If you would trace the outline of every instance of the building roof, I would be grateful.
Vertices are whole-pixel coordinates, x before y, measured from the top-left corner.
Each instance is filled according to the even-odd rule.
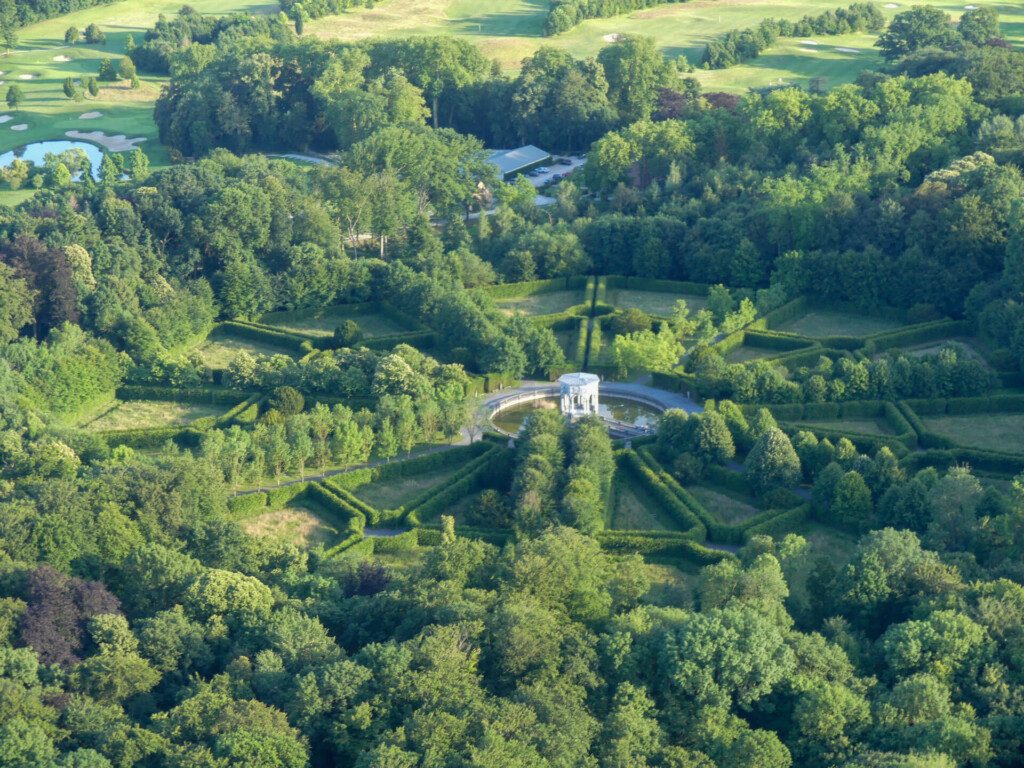
[[[601,377],[590,373],[577,372],[575,373],[567,373],[558,378],[559,383],[572,387],[579,387],[599,383]]]
[[[497,166],[503,175],[507,175],[532,165],[550,160],[552,155],[533,145],[527,145],[517,149],[509,150],[499,150],[492,153],[488,161]]]

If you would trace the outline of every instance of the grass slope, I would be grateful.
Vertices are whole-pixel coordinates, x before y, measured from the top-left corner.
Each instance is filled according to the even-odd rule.
[[[473,40],[488,57],[497,58],[505,69],[517,70],[522,60],[544,45],[566,50],[579,57],[595,56],[611,34],[650,35],[668,56],[684,56],[697,67],[706,44],[729,30],[754,26],[765,17],[796,19],[849,5],[849,0],[822,0],[775,2],[771,0],[702,0],[664,5],[610,18],[588,20],[555,39],[541,36],[548,3],[538,0],[490,0],[485,5],[473,0],[384,0],[371,9],[363,8],[311,22],[306,28],[321,38],[351,40],[429,34],[453,34]],[[812,77],[827,77],[827,86],[853,81],[861,70],[878,65],[879,59],[872,34],[817,38],[818,46],[805,46],[798,40],[786,39],[751,62],[725,70],[696,72],[706,89],[742,92],[746,89],[780,82],[805,86]],[[992,5],[1001,13],[1004,35],[1015,44],[1024,41],[1024,7],[979,0],[978,6]],[[964,10],[963,3],[923,2],[938,7],[957,18]],[[889,17],[908,9],[912,3],[900,3],[899,8],[882,10]],[[840,51],[836,48],[851,48],[857,53]]]

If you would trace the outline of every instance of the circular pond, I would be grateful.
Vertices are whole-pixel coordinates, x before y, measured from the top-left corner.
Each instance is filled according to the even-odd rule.
[[[7,168],[17,159],[32,163],[38,167],[42,167],[45,163],[45,155],[50,154],[56,155],[72,150],[80,150],[84,152],[90,162],[93,176],[98,179],[103,153],[96,145],[81,141],[53,140],[32,143],[4,153],[0,154],[0,167]]]
[[[653,408],[633,400],[610,396],[601,396],[599,404],[600,416],[636,426],[656,426],[660,416],[659,412]],[[510,434],[516,434],[530,414],[539,410],[559,408],[559,399],[555,396],[517,405],[500,412],[492,417],[492,423],[499,429]]]

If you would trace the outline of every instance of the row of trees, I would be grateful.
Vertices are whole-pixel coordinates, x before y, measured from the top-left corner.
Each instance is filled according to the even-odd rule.
[[[530,416],[519,434],[515,469],[511,491],[513,527],[523,536],[535,535],[552,525],[562,524],[593,534],[604,527],[609,498],[611,478],[615,468],[610,439],[603,423],[596,417],[589,417],[569,426],[561,413],[555,410],[544,410]]]
[[[829,10],[817,16],[806,16],[795,23],[784,19],[766,19],[760,22],[757,27],[730,31],[720,39],[707,44],[700,64],[709,69],[723,69],[757,57],[763,51],[773,46],[779,37],[808,37],[816,35],[840,35],[858,32],[878,32],[885,27],[885,17],[875,3],[853,3],[847,8]]]
[[[822,355],[814,366],[800,366],[791,370],[770,361],[756,361],[746,364],[729,364],[712,348],[699,348],[687,359],[686,368],[699,378],[702,391],[711,392],[743,402],[836,402],[850,400],[892,400],[909,398],[962,397],[980,396],[1000,386],[998,378],[989,365],[958,345],[947,345],[934,355],[910,356],[896,352],[871,360],[857,360],[846,355],[835,359]]]

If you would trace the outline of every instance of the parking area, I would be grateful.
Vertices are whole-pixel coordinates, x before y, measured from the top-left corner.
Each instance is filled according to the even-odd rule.
[[[527,177],[535,187],[539,189],[551,182],[560,180],[574,173],[586,163],[586,158],[582,156],[565,155],[554,157],[551,163],[535,170],[526,173]]]

